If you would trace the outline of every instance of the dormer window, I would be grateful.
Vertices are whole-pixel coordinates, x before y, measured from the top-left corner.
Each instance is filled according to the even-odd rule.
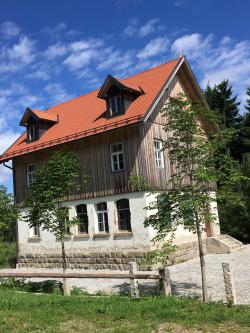
[[[38,139],[38,124],[34,123],[32,124],[27,125],[27,136],[28,142],[30,142]]]
[[[108,75],[103,85],[99,91],[97,97],[105,100],[107,108],[106,113],[108,118],[120,115],[125,113],[130,106],[140,95],[144,94],[143,90],[139,87],[126,82],[120,81],[119,79],[115,78],[110,75]]]
[[[109,107],[110,113],[111,115],[115,115],[122,114],[124,111],[124,100],[122,95],[120,94],[115,96],[109,97]]]
[[[20,125],[26,127],[27,131],[27,142],[32,142],[39,139],[49,128],[59,121],[59,119],[58,115],[49,113],[48,111],[33,110],[28,107],[25,112],[20,122]]]

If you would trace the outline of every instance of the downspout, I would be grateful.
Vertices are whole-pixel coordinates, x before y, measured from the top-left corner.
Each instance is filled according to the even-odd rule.
[[[3,164],[3,166],[11,170],[12,170],[13,178],[13,182],[14,198],[14,205],[16,205],[16,190],[15,173],[15,169],[6,164],[6,161],[4,161]],[[16,267],[19,267],[17,266],[18,264],[19,249],[18,232],[18,221],[16,221],[16,265],[17,263]]]

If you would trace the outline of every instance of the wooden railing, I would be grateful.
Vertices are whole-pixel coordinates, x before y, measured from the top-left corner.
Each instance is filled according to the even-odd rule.
[[[87,272],[25,272],[18,271],[18,269],[14,272],[0,272],[0,278],[56,278],[54,279],[63,278],[63,287],[64,295],[70,295],[70,287],[69,280],[77,278],[78,279],[99,279],[103,278],[108,279],[129,279],[130,283],[130,294],[132,298],[139,298],[138,280],[142,279],[145,280],[158,280],[160,284],[161,291],[163,295],[170,295],[171,293],[169,270],[166,268],[159,269],[159,271],[152,272],[150,271],[138,271],[137,266],[135,262],[129,262],[129,271],[119,272],[101,272],[97,271]]]

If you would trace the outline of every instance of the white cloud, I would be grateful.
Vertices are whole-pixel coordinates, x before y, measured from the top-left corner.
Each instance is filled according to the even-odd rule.
[[[204,37],[201,34],[196,33],[189,35],[185,35],[175,40],[172,45],[171,49],[174,55],[180,50],[184,53],[191,62],[192,66],[198,73],[202,88],[205,88],[208,83],[212,86],[220,82],[225,79],[229,79],[229,83],[233,85],[233,91],[244,99],[246,88],[249,83],[250,71],[250,41],[248,40],[237,42],[228,36],[224,36],[221,40],[216,42],[214,37],[211,35]]]
[[[143,49],[138,52],[137,57],[140,59],[144,59],[158,55],[162,53],[166,52],[167,48],[169,44],[169,40],[165,37],[159,37],[150,41]]]
[[[49,99],[53,104],[53,105],[64,102],[74,97],[74,96],[66,92],[66,91],[60,83],[49,83],[44,89],[48,94],[49,95]]]
[[[124,36],[122,37],[130,37],[134,36],[139,37],[145,37],[155,32],[160,31],[165,28],[164,27],[164,26],[160,24],[160,20],[157,18],[149,19],[151,20],[147,21],[144,25],[139,26],[138,21],[138,20],[134,18],[134,19],[131,20],[129,24],[124,30],[122,35]]]
[[[36,55],[35,52],[35,41],[31,40],[26,36],[21,36],[18,42],[9,48],[4,45],[0,48],[0,73],[7,73],[12,72],[14,73],[20,71],[21,69],[34,61]]]
[[[58,43],[51,45],[45,50],[45,56],[49,58],[50,59],[55,59],[53,58],[64,56],[67,51],[67,49],[65,45],[58,42]]]
[[[0,33],[1,37],[5,39],[10,39],[19,36],[21,30],[19,26],[15,23],[11,21],[6,21],[1,24],[0,25]]]

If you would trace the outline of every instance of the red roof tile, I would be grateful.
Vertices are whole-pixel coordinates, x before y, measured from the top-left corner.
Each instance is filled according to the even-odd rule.
[[[105,101],[97,97],[99,90],[96,90],[58,105],[49,108],[45,113],[54,117],[58,115],[59,121],[46,131],[40,139],[27,144],[25,132],[0,158],[0,162],[8,160],[16,156],[62,143],[78,139],[83,137],[110,130],[117,127],[121,127],[130,124],[135,123],[141,120],[155,100],[164,84],[169,79],[180,59],[174,60],[130,77],[121,81],[124,85],[140,87],[145,93],[138,97],[129,107],[125,114],[107,119],[104,114],[106,107]],[[37,110],[33,110],[37,115],[45,112]]]

